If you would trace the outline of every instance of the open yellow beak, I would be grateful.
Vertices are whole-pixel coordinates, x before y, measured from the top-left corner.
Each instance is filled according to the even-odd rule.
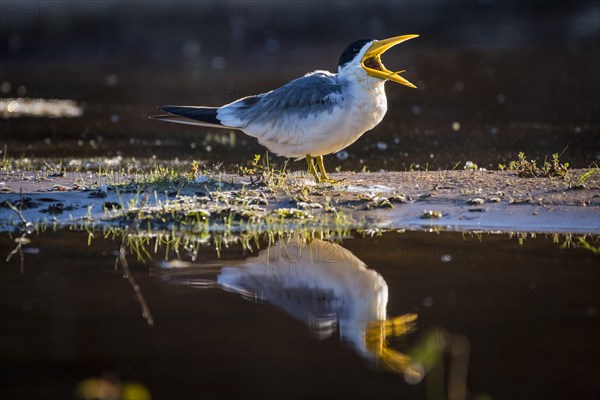
[[[385,68],[381,62],[380,56],[386,51],[392,47],[400,43],[419,36],[415,34],[404,35],[376,41],[372,44],[363,57],[361,61],[361,66],[366,70],[368,75],[382,79],[392,81],[412,88],[416,88],[416,86],[404,78],[399,75],[402,71],[393,72]]]

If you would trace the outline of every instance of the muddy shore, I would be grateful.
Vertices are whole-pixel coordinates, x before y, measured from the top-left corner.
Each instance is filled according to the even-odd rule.
[[[110,209],[138,201],[143,193],[154,193],[147,197],[148,212],[160,205],[183,203],[204,209],[213,214],[233,210],[243,216],[244,206],[262,215],[277,213],[304,219],[325,220],[334,212],[343,214],[348,228],[429,229],[534,232],[587,233],[600,234],[600,177],[597,173],[588,178],[583,185],[575,185],[586,170],[571,170],[567,179],[557,177],[535,178],[522,178],[509,171],[461,171],[338,173],[330,176],[340,182],[333,184],[314,184],[312,179],[301,173],[290,174],[276,188],[263,183],[253,184],[251,178],[229,174],[207,175],[183,185],[133,184],[131,176],[123,175],[117,179],[86,172],[74,172],[44,177],[38,172],[5,172],[0,178],[1,230],[12,230],[21,223],[19,215],[7,206],[7,201],[19,207],[26,220],[35,223],[41,222],[64,225],[90,218],[102,223]]]

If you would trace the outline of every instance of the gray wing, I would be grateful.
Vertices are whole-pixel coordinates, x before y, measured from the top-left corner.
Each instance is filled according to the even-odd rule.
[[[244,129],[250,124],[271,124],[281,119],[283,115],[305,118],[308,114],[327,111],[332,112],[334,107],[343,101],[343,83],[337,79],[337,75],[324,71],[316,71],[294,80],[279,88],[269,92],[255,96],[249,96],[219,108],[217,117],[223,125]]]
[[[269,303],[310,326],[313,334],[322,339],[328,337],[337,330],[338,320],[344,317],[344,299],[336,297],[333,290],[303,286],[291,287],[282,285],[279,280],[267,275],[254,276],[242,273],[235,285],[225,284],[224,289],[242,295],[245,299]],[[224,272],[237,272],[225,267]]]

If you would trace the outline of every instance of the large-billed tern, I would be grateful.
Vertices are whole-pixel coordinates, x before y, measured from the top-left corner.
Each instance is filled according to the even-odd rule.
[[[382,54],[393,46],[418,36],[411,34],[382,40],[366,39],[355,41],[344,50],[339,60],[337,74],[319,70],[305,75],[269,92],[246,97],[220,107],[186,106],[164,105],[159,108],[170,114],[153,116],[153,118],[171,122],[219,128],[238,129],[255,138],[273,153],[298,160],[306,158],[309,170],[318,182],[330,181],[323,164],[323,156],[340,151],[356,141],[360,136],[380,123],[387,110],[387,101],[383,84],[389,80],[415,89],[413,84],[398,74],[405,71],[392,72],[384,67],[380,58]],[[316,160],[320,175],[312,160]]]
[[[298,235],[284,240],[279,240],[250,258],[212,263],[175,260],[164,262],[158,276],[166,282],[201,288],[219,288],[238,294],[251,301],[271,304],[298,319],[310,325],[312,334],[323,340],[337,333],[362,356],[373,361],[381,361],[391,369],[420,380],[422,376],[419,366],[408,356],[396,350],[388,343],[388,338],[405,336],[413,331],[417,316],[413,313],[391,318],[387,314],[388,286],[383,277],[348,250],[337,244],[317,239],[307,239]]]

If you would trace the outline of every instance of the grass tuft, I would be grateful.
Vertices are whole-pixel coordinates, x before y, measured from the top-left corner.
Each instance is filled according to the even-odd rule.
[[[510,171],[516,172],[519,177],[527,178],[550,177],[557,177],[566,178],[569,171],[569,163],[561,163],[559,154],[557,153],[553,154],[551,160],[544,159],[543,163],[539,167],[536,160],[528,160],[524,152],[519,152],[518,156],[518,160],[509,162],[508,169]],[[503,170],[503,169],[507,168],[503,165],[499,165],[499,169]]]

